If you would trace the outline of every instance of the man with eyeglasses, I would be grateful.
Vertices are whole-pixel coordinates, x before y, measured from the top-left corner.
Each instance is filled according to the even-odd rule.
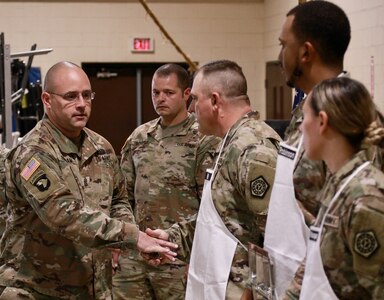
[[[85,127],[91,112],[91,103],[95,96],[87,76],[81,68],[71,62],[59,62],[49,69],[46,76],[42,100],[45,110],[45,116],[35,127],[9,154],[6,159],[6,192],[8,200],[8,218],[6,228],[0,246],[0,299],[111,299],[112,272],[111,263],[111,250],[116,249],[137,248],[143,252],[159,252],[166,257],[172,259],[175,254],[168,249],[176,246],[149,237],[137,228],[127,196],[124,178],[120,170],[118,161],[111,145],[106,139]]]

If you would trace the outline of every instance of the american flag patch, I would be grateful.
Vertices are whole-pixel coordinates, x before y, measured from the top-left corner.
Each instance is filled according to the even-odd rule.
[[[34,158],[31,158],[30,160],[22,171],[21,174],[21,175],[25,180],[29,180],[29,179],[38,168],[40,166],[40,162]]]

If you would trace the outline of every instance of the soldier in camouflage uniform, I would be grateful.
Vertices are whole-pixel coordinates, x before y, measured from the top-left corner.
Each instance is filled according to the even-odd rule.
[[[188,217],[195,214],[198,210],[204,177],[204,170],[211,165],[219,138],[200,135],[194,114],[188,114],[186,105],[190,92],[190,77],[187,71],[179,65],[171,64],[165,64],[155,71],[152,82],[152,99],[154,108],[160,117],[138,127],[130,136],[123,147],[122,151],[121,168],[126,179],[129,198],[135,209],[135,217],[140,229],[153,228],[168,228],[177,222],[183,221]],[[171,264],[156,267],[147,265],[137,252],[132,251],[120,257],[120,269],[113,278],[113,291],[115,299],[185,299],[185,294],[187,265],[186,261],[178,260]]]
[[[315,222],[311,229],[311,236],[308,247],[304,279],[302,285],[300,299],[384,299],[384,174],[371,163],[364,150],[372,144],[379,144],[384,138],[384,129],[379,127],[376,121],[376,108],[367,90],[360,82],[347,78],[335,78],[324,81],[316,86],[308,96],[303,108],[305,118],[301,127],[304,137],[303,143],[308,159],[324,160],[331,174],[327,179],[325,186],[320,195],[321,206]]]
[[[292,8],[288,13],[279,38],[281,45],[279,57],[289,86],[299,88],[308,94],[315,85],[323,80],[348,75],[343,69],[343,58],[350,41],[350,27],[348,18],[341,8],[327,1],[310,1]],[[302,146],[298,152],[299,156],[293,174],[293,183],[296,198],[308,225],[313,223],[319,210],[320,204],[319,194],[324,186],[328,172],[324,162],[309,160],[306,156]],[[291,122],[285,133],[285,141],[290,145],[297,147],[302,136],[299,127],[303,120],[303,110],[305,99],[293,110]],[[299,297],[303,273],[304,269],[300,268],[285,295],[286,299],[295,299]],[[368,156],[378,168],[384,169],[382,149],[376,146],[371,146],[367,151]],[[380,127],[383,123],[383,118],[380,112],[377,112],[377,121]],[[284,230],[280,234],[284,236]]]
[[[91,101],[94,97],[88,77],[80,67],[68,62],[61,62],[54,65],[47,73],[42,99],[46,115],[35,127],[8,155],[6,161],[6,193],[8,202],[7,211],[8,215],[7,224],[0,246],[0,299],[111,299],[112,276],[111,263],[111,251],[107,247],[117,249],[134,248],[138,247],[141,251],[153,251],[168,252],[159,243],[137,229],[128,200],[124,180],[112,147],[104,138],[85,127],[91,112]]]
[[[246,284],[249,272],[247,247],[249,241],[262,246],[264,228],[269,198],[274,177],[278,143],[280,139],[275,131],[259,119],[259,114],[251,109],[250,102],[247,93],[247,83],[241,68],[234,62],[224,60],[206,64],[197,73],[193,83],[191,94],[196,103],[196,114],[200,131],[205,134],[212,134],[223,138],[222,148],[213,171],[207,173],[202,202],[197,217],[187,222],[176,224],[166,232],[160,230],[150,231],[152,235],[172,240],[182,246],[179,255],[191,256],[188,278],[186,299],[239,299]],[[210,220],[218,215],[219,221],[211,226]],[[196,226],[192,250],[192,236]],[[226,253],[226,259],[219,258]],[[208,273],[212,278],[206,278]]]
[[[9,150],[8,149],[1,146],[0,147],[0,237],[1,237],[5,229],[7,215],[6,211],[7,201],[5,197],[5,161],[6,155]]]

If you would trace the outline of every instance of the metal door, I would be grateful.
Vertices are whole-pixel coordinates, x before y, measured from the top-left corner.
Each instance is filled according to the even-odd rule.
[[[151,97],[151,84],[154,71],[164,63],[83,63],[82,66],[90,79],[92,88],[96,93],[96,97],[92,104],[92,109],[91,118],[86,126],[105,137],[113,146],[117,154],[120,154],[121,149],[125,141],[137,126],[158,117],[153,108]],[[187,64],[180,64],[184,67],[187,68]]]

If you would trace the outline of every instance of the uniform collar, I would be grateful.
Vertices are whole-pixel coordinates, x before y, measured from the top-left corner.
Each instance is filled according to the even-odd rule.
[[[79,157],[85,156],[82,159],[89,157],[94,153],[99,150],[100,146],[96,142],[89,134],[89,130],[85,127],[81,132],[82,140],[81,145],[79,150],[78,146],[74,142],[63,134],[47,117],[44,117],[42,121],[43,125],[46,126],[48,130],[51,134],[57,145],[62,153],[71,154],[75,154]]]
[[[188,134],[190,128],[195,121],[195,115],[193,114],[188,113],[188,117],[185,120],[178,124],[171,126],[174,127],[180,127],[180,129],[177,133],[176,135],[179,136],[184,136]],[[155,136],[158,128],[159,127],[161,126],[160,121],[161,123],[161,118],[157,118],[155,122],[152,123],[148,130],[148,135]]]

